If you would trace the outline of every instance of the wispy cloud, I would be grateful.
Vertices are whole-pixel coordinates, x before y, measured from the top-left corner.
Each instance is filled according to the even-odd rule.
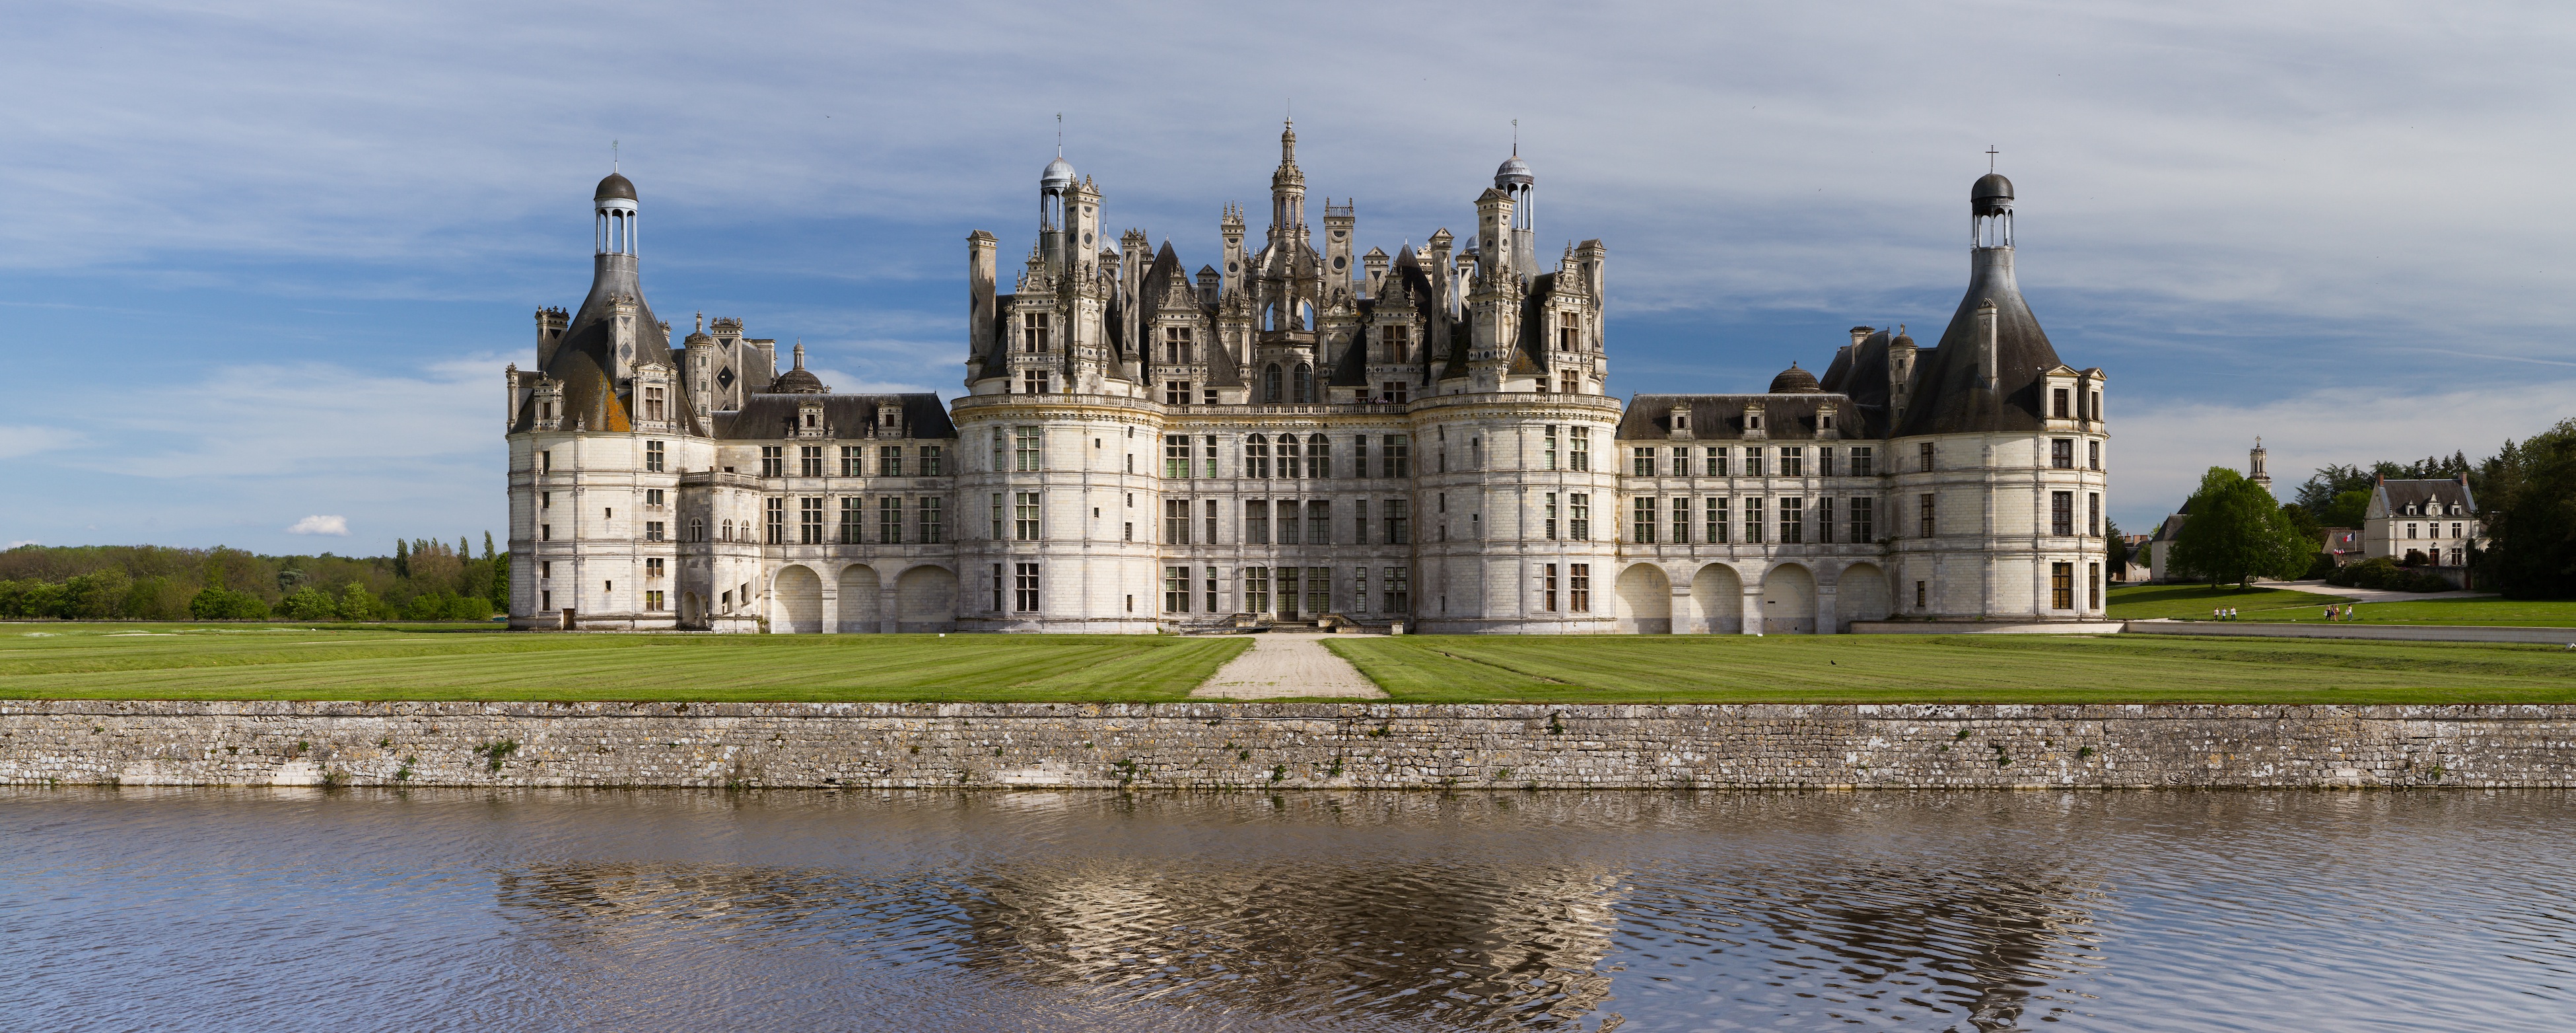
[[[324,535],[345,536],[349,534],[346,517],[337,515],[308,515],[285,529],[287,533],[299,535]]]
[[[72,447],[85,440],[81,433],[58,427],[19,425],[0,425],[0,458],[13,458]]]

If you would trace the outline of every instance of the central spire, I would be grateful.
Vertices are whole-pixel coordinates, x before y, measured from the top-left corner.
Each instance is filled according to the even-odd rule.
[[[1275,245],[1284,241],[1303,241],[1307,235],[1303,218],[1303,197],[1304,177],[1295,162],[1294,154],[1296,139],[1292,120],[1286,120],[1281,138],[1282,160],[1273,177],[1273,208],[1270,241]]]

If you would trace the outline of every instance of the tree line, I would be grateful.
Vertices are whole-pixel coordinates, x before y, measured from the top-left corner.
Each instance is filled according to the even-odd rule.
[[[508,605],[509,560],[485,533],[478,557],[463,537],[452,543],[431,539],[397,540],[391,556],[347,557],[332,554],[271,556],[221,546],[209,549],[150,546],[22,546],[0,553],[0,619],[146,620],[283,619],[296,620],[487,620]]]
[[[2430,556],[2410,556],[2408,562],[2381,560],[2340,568],[2321,550],[2324,527],[2361,528],[2375,480],[2466,478],[2488,541],[2465,557],[2478,584],[2512,598],[2576,598],[2576,418],[2519,442],[2508,439],[2494,455],[2473,463],[2463,452],[2405,463],[2383,461],[2365,466],[2335,465],[2319,468],[2284,504],[2234,470],[2211,467],[2188,503],[2189,516],[2170,551],[2171,564],[2216,584],[2266,578],[2332,577],[2365,586],[2433,590],[2440,577],[2404,568],[2429,564]]]

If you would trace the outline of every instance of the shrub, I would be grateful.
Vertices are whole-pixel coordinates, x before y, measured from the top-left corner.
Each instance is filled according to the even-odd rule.
[[[190,617],[202,620],[231,619],[267,619],[270,615],[269,606],[255,595],[209,586],[191,599],[189,606]]]
[[[303,621],[336,619],[339,615],[338,602],[308,584],[281,600],[280,607],[288,618]]]
[[[338,607],[338,615],[342,620],[361,621],[374,621],[382,618],[383,604],[360,583],[352,582],[346,586]]]
[[[447,605],[446,618],[452,620],[477,621],[488,621],[493,614],[493,610],[488,599],[478,595],[454,596]]]
[[[2338,568],[2330,553],[2318,552],[2312,555],[2310,566],[2304,576],[2305,579],[2325,579],[2330,580]]]

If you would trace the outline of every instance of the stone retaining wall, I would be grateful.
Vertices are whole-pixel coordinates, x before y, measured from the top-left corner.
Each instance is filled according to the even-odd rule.
[[[1364,704],[727,704],[0,701],[0,784],[1103,788],[1244,789],[1519,787],[1526,788],[2576,786],[2576,706],[2195,706],[1742,705],[1604,706]]]

